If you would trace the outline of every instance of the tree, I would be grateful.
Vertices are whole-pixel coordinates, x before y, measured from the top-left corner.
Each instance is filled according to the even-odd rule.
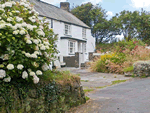
[[[113,26],[113,30],[111,31],[117,32],[114,34],[120,35],[118,34],[123,34],[125,40],[126,39],[128,41],[135,37],[136,37],[137,33],[137,30],[135,25],[137,21],[137,20],[139,17],[139,13],[136,11],[135,11],[132,13],[131,11],[127,11],[123,10],[125,11],[120,12],[120,14],[115,14],[117,15],[110,20],[112,24],[110,25]]]
[[[136,26],[138,34],[138,38],[141,39],[147,43],[150,44],[150,17],[149,13],[145,11],[142,9],[140,13],[140,16],[138,20],[137,21],[137,25]]]
[[[83,4],[80,6],[78,6],[71,10],[71,13],[77,17],[86,24],[90,27],[91,27],[92,31],[92,34],[95,38],[96,36],[96,44],[99,40],[99,42],[102,42],[105,37],[106,39],[108,32],[108,24],[109,26],[107,19],[106,21],[107,14],[106,16],[106,11],[103,9],[102,8],[99,4],[95,5],[93,5],[93,4],[89,2],[90,3]]]
[[[92,3],[88,2],[90,3],[84,4],[83,4],[80,6],[78,6],[72,9],[71,12],[71,13],[81,20],[82,21],[87,25],[90,27],[91,27],[91,16],[90,12],[93,6]]]

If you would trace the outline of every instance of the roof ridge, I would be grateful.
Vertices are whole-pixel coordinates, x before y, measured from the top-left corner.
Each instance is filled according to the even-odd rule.
[[[88,28],[91,28],[82,21],[70,12],[64,10],[57,6],[51,4],[44,1],[38,0],[29,0],[30,2],[35,4],[35,9],[39,12],[41,16],[50,17],[48,18],[53,18],[53,19],[65,22],[77,25]]]
[[[36,0],[36,1],[41,2],[45,4],[53,6],[59,9],[61,9],[61,8],[54,5],[40,0]]]

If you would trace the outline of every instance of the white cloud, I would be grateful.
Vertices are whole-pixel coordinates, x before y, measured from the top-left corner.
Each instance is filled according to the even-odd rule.
[[[113,13],[110,11],[109,10],[106,14],[109,16],[113,16]]]
[[[88,0],[81,3],[84,4],[90,2],[95,5],[100,3],[101,2],[103,1],[101,0]]]
[[[131,0],[132,4],[130,5],[135,8],[146,8],[150,7],[150,0]]]
[[[40,0],[45,2],[47,3],[54,4],[52,5],[60,4],[60,2],[66,2],[66,0]]]

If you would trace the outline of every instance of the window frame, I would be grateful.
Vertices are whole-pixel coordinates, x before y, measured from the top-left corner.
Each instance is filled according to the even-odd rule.
[[[69,55],[74,55],[75,53],[75,41],[69,40],[68,43],[68,51]],[[72,47],[70,46],[71,44],[72,42]],[[72,48],[72,53],[71,51]]]
[[[64,35],[71,35],[71,25],[70,24],[66,24],[65,22],[64,29]]]
[[[82,28],[82,38],[85,38],[86,40],[86,28]]]

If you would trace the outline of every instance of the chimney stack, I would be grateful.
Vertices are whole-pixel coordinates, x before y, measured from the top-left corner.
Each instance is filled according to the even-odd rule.
[[[60,2],[60,8],[69,12],[70,12],[70,3],[68,2]]]

